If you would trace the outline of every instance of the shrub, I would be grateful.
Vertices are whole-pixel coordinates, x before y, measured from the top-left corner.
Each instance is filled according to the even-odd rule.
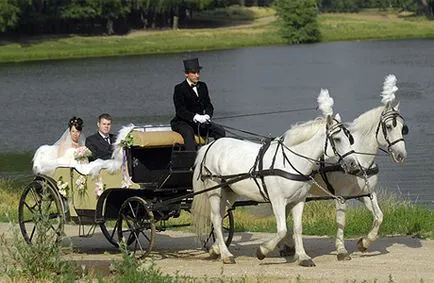
[[[320,34],[318,21],[317,19],[318,11],[315,0],[275,0],[274,4],[281,26],[280,30],[283,38],[287,39],[289,44],[310,43],[320,41]]]

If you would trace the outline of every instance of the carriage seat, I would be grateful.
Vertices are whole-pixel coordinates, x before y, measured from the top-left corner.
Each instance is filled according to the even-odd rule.
[[[134,130],[132,133],[133,143],[134,146],[145,147],[157,147],[164,146],[183,145],[184,141],[181,135],[177,132],[173,131],[169,129],[162,131],[138,131]],[[198,145],[203,145],[207,142],[205,137],[195,135],[195,140]]]

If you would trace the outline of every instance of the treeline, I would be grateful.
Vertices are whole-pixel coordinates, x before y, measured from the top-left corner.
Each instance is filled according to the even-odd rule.
[[[13,34],[58,34],[67,33],[90,34],[123,34],[132,29],[163,28],[167,27],[172,28],[183,27],[188,24],[194,13],[201,10],[225,7],[232,5],[249,6],[269,6],[273,4],[279,5],[280,0],[0,0],[0,34],[6,35]],[[390,8],[412,11],[432,17],[434,9],[434,0],[303,0],[297,0],[289,6],[306,1],[315,5],[319,12],[356,12],[362,9],[369,8],[385,9]],[[290,8],[289,13],[293,13]]]
[[[434,0],[317,0],[318,9],[322,12],[357,12],[362,9],[371,8],[377,8],[381,10],[390,9],[397,9],[403,11],[407,11],[414,12],[419,15],[425,15],[429,17],[433,17],[434,5]]]
[[[0,0],[0,32],[11,34],[15,33],[20,34],[74,33],[89,34],[121,34],[133,29],[172,27],[182,26],[190,19],[195,11],[217,7],[224,7],[235,4],[248,6],[269,5],[271,0],[141,0]]]

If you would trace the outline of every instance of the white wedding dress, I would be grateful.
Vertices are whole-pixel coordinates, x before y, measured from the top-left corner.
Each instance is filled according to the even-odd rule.
[[[98,159],[89,163],[87,162],[80,162],[75,159],[74,153],[77,149],[72,146],[72,141],[69,133],[69,129],[67,129],[59,140],[53,145],[44,145],[38,148],[33,158],[33,172],[36,174],[41,174],[52,175],[57,167],[70,167],[75,169],[82,174],[87,175],[91,175],[94,177],[98,175],[100,170],[104,168],[109,170],[110,174],[120,169],[122,161],[116,159],[104,160]],[[85,138],[81,135],[78,142],[80,146],[84,146],[85,142]],[[58,153],[62,153],[60,157]]]
[[[73,143],[68,129],[66,129],[60,138],[55,144],[51,145],[44,145],[38,148],[33,158],[33,170],[35,174],[46,174],[50,175],[54,172],[57,167],[76,167],[80,163],[75,159],[74,152],[78,149],[72,145]],[[80,135],[78,142],[78,146],[84,146],[85,142],[84,136]]]

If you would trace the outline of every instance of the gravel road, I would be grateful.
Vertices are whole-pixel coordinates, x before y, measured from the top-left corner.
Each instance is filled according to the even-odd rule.
[[[392,237],[384,237],[377,240],[366,253],[354,252],[350,261],[337,262],[334,246],[334,239],[325,237],[304,237],[304,243],[306,251],[314,260],[316,267],[307,268],[299,266],[290,259],[281,258],[276,251],[262,261],[258,260],[255,256],[257,246],[272,235],[268,233],[236,233],[230,248],[231,252],[235,255],[237,263],[232,265],[224,265],[218,260],[209,259],[208,254],[197,247],[194,235],[188,232],[174,231],[157,232],[156,243],[152,257],[156,265],[165,273],[185,275],[195,277],[222,277],[228,281],[232,278],[240,278],[244,276],[254,279],[260,279],[266,282],[298,282],[302,281],[345,282],[434,282],[434,240],[423,240],[406,236]],[[111,260],[120,258],[119,252],[106,241],[98,228],[93,236],[89,238],[78,237],[78,226],[67,225],[65,230],[76,252],[68,256],[73,260],[89,265],[98,270],[108,270]],[[9,227],[7,223],[0,223],[0,233],[8,233]],[[346,242],[349,249],[355,249],[357,239],[351,239]]]

